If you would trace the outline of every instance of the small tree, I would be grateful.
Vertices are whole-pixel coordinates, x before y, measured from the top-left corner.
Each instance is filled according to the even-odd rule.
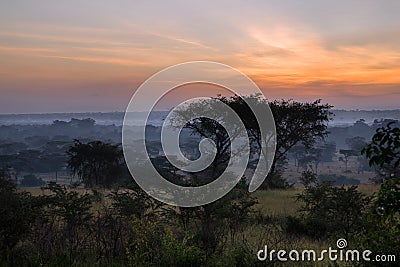
[[[84,248],[88,246],[88,240],[90,232],[90,223],[93,216],[91,211],[92,205],[96,198],[94,194],[88,193],[80,194],[79,192],[67,190],[65,186],[62,186],[51,181],[45,189],[47,189],[52,193],[45,196],[47,206],[46,215],[42,218],[43,222],[42,223],[51,229],[51,225],[58,221],[60,228],[55,236],[58,240],[54,243],[58,243],[63,247],[62,250],[63,255],[58,255],[59,257],[66,255],[70,265],[73,265],[78,256]]]
[[[358,155],[357,154],[354,150],[350,149],[342,149],[338,151],[345,157],[340,157],[339,160],[345,163],[345,172],[348,172],[348,164],[350,157]]]

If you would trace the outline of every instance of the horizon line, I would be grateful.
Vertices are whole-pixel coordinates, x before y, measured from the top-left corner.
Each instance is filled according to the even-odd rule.
[[[27,112],[19,113],[0,113],[0,115],[47,115],[66,114],[97,114],[118,113],[126,113],[126,111],[78,111],[59,112],[55,111],[57,112],[37,112],[25,113]],[[331,109],[331,111],[336,111],[357,112],[371,112],[392,111],[400,111],[400,107],[398,108],[382,108],[360,109],[347,109],[339,108],[335,109],[335,108]],[[170,110],[168,109],[164,109],[166,110],[154,110],[154,112],[166,112]],[[146,111],[134,111],[135,113],[138,112],[148,112]]]

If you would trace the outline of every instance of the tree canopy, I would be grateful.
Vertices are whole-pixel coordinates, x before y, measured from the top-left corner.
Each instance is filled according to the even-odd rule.
[[[270,173],[267,178],[267,184],[269,187],[274,186],[274,176],[276,179],[276,174],[280,172],[283,165],[279,164],[285,161],[288,151],[298,144],[302,144],[306,149],[310,149],[317,141],[325,138],[328,135],[327,126],[331,114],[330,110],[333,106],[326,104],[322,104],[320,99],[313,102],[299,102],[292,100],[277,100],[268,102],[256,95],[246,97],[248,101],[251,101],[257,105],[269,105],[274,117],[277,138],[275,156],[271,168]],[[254,115],[241,96],[234,96],[230,98],[222,97],[218,98],[232,107],[238,114],[244,123],[248,131],[249,136],[255,149],[253,151],[263,152],[260,149],[262,141],[268,142],[268,140],[261,140],[260,128]]]
[[[110,187],[113,184],[117,183],[121,178],[123,173],[122,156],[122,152],[119,146],[105,143],[98,141],[94,141],[87,143],[82,143],[78,140],[74,140],[74,143],[67,152],[69,159],[67,163],[73,174],[78,176],[87,187],[102,185],[106,187]]]

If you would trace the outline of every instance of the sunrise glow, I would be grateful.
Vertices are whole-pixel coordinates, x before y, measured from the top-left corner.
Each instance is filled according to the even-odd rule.
[[[268,97],[307,100],[321,98],[339,108],[399,108],[400,90],[400,21],[398,17],[399,1],[333,1],[329,4],[324,1],[308,1],[304,4],[279,1],[221,1],[216,4],[174,1],[166,3],[126,2],[95,1],[83,4],[66,2],[62,5],[51,1],[31,2],[23,2],[3,4],[0,10],[0,113],[99,111],[123,111],[131,95],[140,83],[156,72],[171,65],[192,60],[209,60],[231,65],[252,78]]]

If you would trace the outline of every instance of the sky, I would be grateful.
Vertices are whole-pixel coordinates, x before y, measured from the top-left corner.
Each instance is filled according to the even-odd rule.
[[[141,1],[16,1],[0,2],[0,113],[90,112],[97,111],[124,111],[137,87],[153,74],[171,65],[194,60],[206,60],[220,62],[236,68],[253,79],[268,99],[289,99],[308,101],[319,99],[340,109],[400,109],[400,0],[373,1],[368,0],[324,1]]]

